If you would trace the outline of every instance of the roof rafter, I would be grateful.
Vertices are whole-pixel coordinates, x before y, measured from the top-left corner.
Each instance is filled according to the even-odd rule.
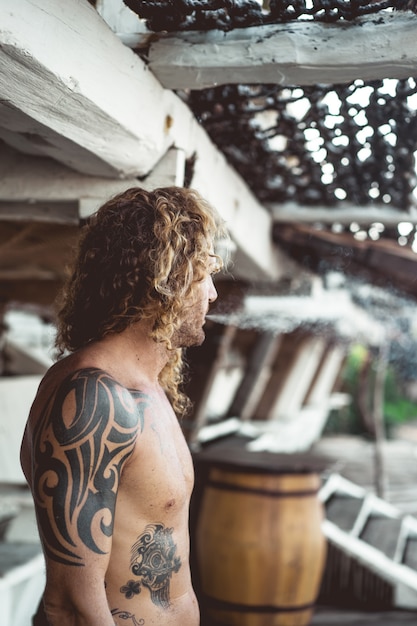
[[[293,202],[279,204],[270,204],[269,206],[275,223],[285,223],[294,222],[308,224],[316,223],[350,225],[353,221],[363,226],[369,226],[374,223],[382,223],[386,226],[396,226],[401,222],[408,222],[417,225],[417,211],[414,207],[410,212],[401,211],[383,204],[376,204],[365,206],[354,205],[349,203],[341,203],[337,206],[333,207],[319,206],[303,206]]]
[[[102,4],[115,6],[113,12],[108,8],[103,14],[122,41],[134,49],[149,45],[149,67],[164,86],[171,89],[202,89],[223,84],[256,84],[311,85],[319,83],[334,84],[347,83],[357,79],[370,80],[388,78],[407,78],[414,75],[417,62],[417,16],[411,12],[383,12],[358,18],[354,21],[340,21],[333,23],[324,23],[309,21],[299,21],[237,29],[229,32],[214,30],[205,32],[185,31],[178,33],[156,33],[150,38],[137,16],[117,7],[121,0],[101,0]]]

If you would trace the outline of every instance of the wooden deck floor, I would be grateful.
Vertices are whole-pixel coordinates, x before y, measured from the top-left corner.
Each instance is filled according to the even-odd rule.
[[[313,616],[310,626],[401,626],[405,624],[416,626],[417,622],[417,612],[405,611],[367,611],[353,610],[331,607],[318,607]],[[200,626],[227,626],[214,623],[215,622],[203,618]]]
[[[411,437],[407,439],[387,440],[383,445],[384,489],[384,499],[399,508],[402,512],[417,516],[417,440]],[[375,491],[375,476],[374,447],[372,442],[354,436],[339,436],[335,437],[327,437],[320,439],[309,453],[313,457],[319,456],[325,463],[328,472],[335,471],[346,478],[370,491]]]
[[[403,624],[417,624],[417,612],[411,611],[369,611],[352,610],[330,607],[317,607],[310,626],[399,626]]]

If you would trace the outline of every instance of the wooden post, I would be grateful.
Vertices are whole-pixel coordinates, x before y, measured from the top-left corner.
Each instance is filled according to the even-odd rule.
[[[383,446],[385,439],[384,412],[384,386],[386,375],[388,361],[389,347],[389,343],[385,343],[380,346],[378,356],[375,360],[376,370],[373,398],[373,416],[375,429],[374,460],[374,477],[376,493],[380,498],[384,498],[386,492],[387,480],[384,463]]]
[[[4,345],[5,347],[5,334],[7,327],[4,320],[6,309],[5,303],[0,303],[0,377],[3,375],[5,368]]]

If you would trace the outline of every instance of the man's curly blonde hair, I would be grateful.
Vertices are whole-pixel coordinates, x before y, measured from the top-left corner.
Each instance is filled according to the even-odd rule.
[[[160,188],[150,192],[135,186],[107,201],[89,220],[82,231],[72,271],[65,284],[58,305],[56,346],[60,356],[67,350],[71,352],[112,333],[119,333],[135,321],[147,319],[152,321],[152,339],[165,343],[170,353],[169,361],[160,376],[160,381],[179,416],[184,414],[189,407],[189,400],[180,390],[183,369],[182,350],[172,348],[171,339],[180,324],[184,299],[191,294],[197,282],[203,278],[211,248],[216,239],[228,236],[224,224],[215,210],[194,190],[177,187]]]

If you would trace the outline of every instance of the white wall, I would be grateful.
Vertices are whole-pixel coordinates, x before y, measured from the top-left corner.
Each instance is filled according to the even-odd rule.
[[[0,483],[25,483],[25,479],[20,466],[20,445],[29,411],[41,379],[41,375],[39,375],[0,378]]]

